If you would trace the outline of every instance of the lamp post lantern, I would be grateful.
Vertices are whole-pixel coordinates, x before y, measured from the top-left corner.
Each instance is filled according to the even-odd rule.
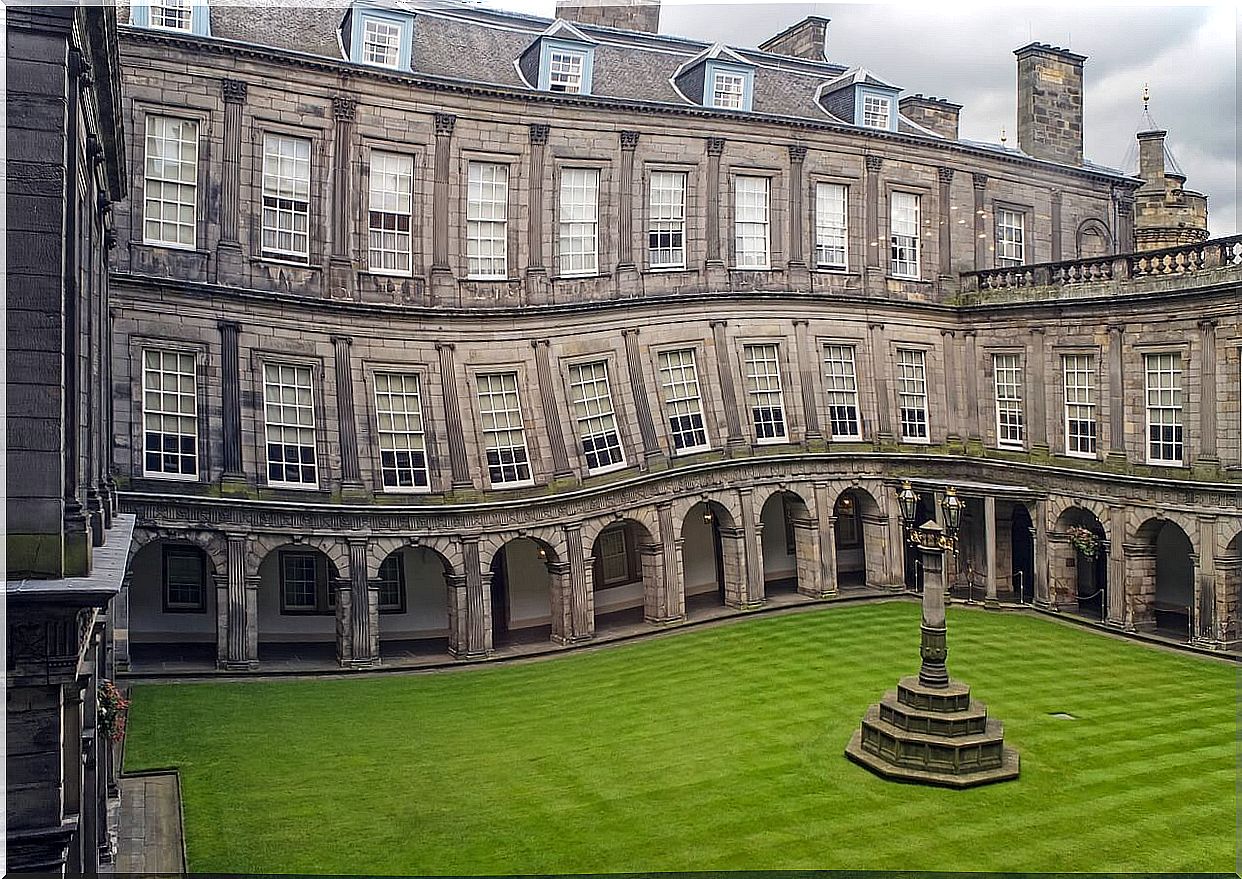
[[[953,787],[965,787],[1018,778],[1020,761],[1016,750],[1003,744],[1003,724],[987,715],[986,706],[970,698],[969,686],[951,680],[947,670],[947,635],[945,605],[944,558],[946,551],[955,551],[963,504],[953,487],[947,487],[940,505],[944,527],[933,521],[916,524],[918,496],[907,479],[896,493],[905,539],[919,550],[924,576],[920,647],[921,665],[918,675],[901,678],[897,688],[868,710],[845,751],[847,757],[886,778],[910,782]]]

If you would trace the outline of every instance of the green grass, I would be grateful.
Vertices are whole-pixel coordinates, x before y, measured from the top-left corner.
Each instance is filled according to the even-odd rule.
[[[174,766],[181,768],[190,866],[194,871],[406,874],[543,873],[802,868],[1033,871],[1230,871],[1235,868],[1235,669],[1223,663],[1172,654],[1029,617],[950,609],[949,666],[1005,724],[1006,740],[1022,752],[1020,780],[961,792],[883,782],[845,759],[842,750],[866,708],[917,666],[917,605],[888,603],[764,618],[535,663],[429,675],[305,681],[136,686],[127,745],[127,769]]]

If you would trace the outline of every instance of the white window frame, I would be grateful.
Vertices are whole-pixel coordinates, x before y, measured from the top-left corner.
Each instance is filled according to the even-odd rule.
[[[470,161],[467,168],[466,223],[467,278],[477,280],[504,280],[508,278],[507,241],[509,165],[503,163]]]
[[[1145,438],[1147,464],[1159,466],[1183,466],[1186,454],[1185,441],[1185,427],[1183,419],[1183,381],[1184,369],[1183,356],[1180,351],[1158,351],[1144,354],[1146,431]],[[1153,439],[1153,429],[1171,428],[1172,439]],[[1179,453],[1175,457],[1157,454],[1158,449],[1162,451],[1165,445]],[[1153,385],[1153,376],[1158,380],[1159,384]]]
[[[854,345],[830,342],[822,344],[821,353],[825,391],[827,400],[830,435],[833,440],[862,441],[862,418],[859,403],[857,376],[856,349]],[[851,421],[855,429],[851,432],[837,430],[838,423],[849,425]]]
[[[849,186],[843,184],[819,181],[816,185],[815,229],[815,258],[817,268],[835,271],[848,271],[849,264],[848,209]],[[839,250],[839,259],[834,258]]]
[[[197,240],[198,121],[160,114],[147,114],[145,121],[143,244],[194,250]],[[176,237],[164,236],[169,226],[176,230]],[[149,234],[154,222],[160,234]],[[170,132],[172,126],[179,126],[174,137]],[[170,210],[174,213],[171,219],[165,216]]]
[[[996,240],[996,263],[998,267],[1012,267],[1021,265],[1026,262],[1025,249],[1025,213],[1015,208],[997,206],[995,210]]]
[[[627,530],[623,527],[612,527],[601,532],[598,547],[599,569],[603,587],[617,586],[634,581]]]
[[[707,430],[702,398],[702,392],[698,377],[696,352],[692,347],[659,352],[657,359],[657,364],[663,396],[665,415],[674,456],[691,454],[711,449],[711,445]],[[697,434],[701,434],[702,442],[685,445],[684,438],[695,439]],[[683,439],[683,444],[679,445],[679,438]]]
[[[1098,455],[1098,422],[1096,416],[1096,357],[1092,354],[1066,354],[1061,356],[1064,381],[1064,403],[1065,455],[1073,457],[1096,459]],[[1090,424],[1090,434],[1085,436],[1072,428],[1076,425]],[[1084,439],[1089,446],[1088,450],[1082,448]]]
[[[921,242],[920,238],[921,210],[921,196],[915,193],[896,190],[890,192],[890,275],[895,278],[917,280],[921,278]]]
[[[400,68],[404,32],[404,24],[371,14],[363,17],[362,32],[362,50],[361,55],[363,62],[390,68]]]
[[[264,455],[266,484],[276,487],[303,489],[317,489],[319,485],[319,471],[318,434],[315,401],[315,369],[310,365],[271,359],[262,363],[265,438]],[[282,448],[293,446],[301,450],[309,448],[313,452],[311,463],[282,461],[274,462],[272,458],[273,439],[278,435],[280,440],[279,444]],[[273,477],[273,467],[300,467],[300,477],[296,480]],[[286,442],[289,430],[298,438],[296,442]],[[310,480],[303,478],[308,465],[312,476]],[[276,370],[276,379],[272,381],[272,369]],[[279,418],[273,419],[274,410],[279,413]],[[299,391],[305,391],[305,398],[300,398]],[[273,389],[278,392],[273,400]],[[283,392],[293,390],[291,395]],[[305,374],[305,382],[300,381]]]
[[[377,150],[372,150],[370,158],[368,218],[368,269],[371,274],[408,277],[412,274],[413,214],[413,183],[414,161],[411,155]]]
[[[260,254],[265,258],[307,264],[310,256],[311,139],[274,132],[265,132],[263,140],[261,202]],[[282,236],[287,236],[289,247],[281,246]],[[269,246],[269,233],[275,237],[275,243]]]
[[[926,351],[914,348],[897,348],[897,383],[899,426],[902,443],[930,444]],[[921,413],[921,419],[907,416],[915,416]]]
[[[862,121],[864,127],[885,130],[891,130],[892,112],[892,100],[889,96],[863,93]]]
[[[280,613],[285,614],[313,614],[321,611],[320,596],[320,570],[321,562],[315,551],[302,551],[282,551],[279,556]],[[295,582],[305,586],[306,580],[300,577],[294,581],[289,577],[290,569],[287,563],[296,560],[300,566],[309,562],[312,575],[310,581],[311,587],[309,603],[289,603],[288,584]],[[332,584],[328,584],[328,595],[332,596]],[[304,566],[300,573],[306,572]]]
[[[751,424],[757,445],[789,443],[789,433],[787,411],[784,404],[780,362],[780,346],[773,342],[743,344],[743,373]],[[771,417],[774,412],[777,418]]]
[[[601,176],[600,169],[568,167],[561,169],[558,215],[559,225],[558,275],[562,277],[586,277],[599,275],[599,203]]]
[[[193,32],[193,16],[194,12],[192,0],[164,0],[164,2],[152,2],[149,9],[149,20],[151,27],[176,31]],[[176,23],[169,24],[170,17],[174,19]]]
[[[189,351],[161,348],[143,348],[142,354],[142,472],[144,477],[181,481],[199,481],[198,390],[197,356]],[[177,472],[170,472],[163,467],[165,453],[160,445],[161,468],[157,470],[149,469],[147,460],[152,434],[157,434],[161,440],[176,436],[180,449],[187,438],[192,439],[192,471],[187,473],[182,468],[186,454],[181,450],[174,453],[178,460]],[[150,430],[152,419],[159,419],[160,431]],[[158,367],[149,366],[149,361],[154,356],[158,361]],[[152,385],[157,373],[159,378],[159,389]],[[186,421],[191,421],[192,434],[186,430]],[[172,426],[177,430],[166,430],[165,426]],[[165,387],[170,383],[175,384],[174,388]]]
[[[430,483],[422,400],[422,383],[420,374],[377,371],[374,375],[378,445],[380,457],[380,482],[385,493],[426,493],[430,491]]]
[[[1013,352],[999,352],[993,354],[993,364],[995,399],[995,423],[997,447],[1001,449],[1024,450],[1026,439],[1024,403],[1024,369],[1021,355]]]
[[[735,241],[734,268],[746,270],[769,270],[771,266],[771,197],[771,182],[770,177],[738,174],[734,179],[734,233]],[[752,248],[749,244],[762,241],[762,251]]]
[[[552,47],[547,47],[548,57],[548,91],[567,94],[582,94],[588,60],[586,51]],[[576,72],[573,68],[576,63]]]
[[[648,265],[651,270],[684,270],[687,265],[686,226],[686,196],[688,185],[688,174],[683,171],[652,171],[649,180]]]
[[[726,70],[714,69],[713,74],[711,88],[712,99],[711,108],[741,110],[745,108],[745,97],[747,78],[746,74]]]
[[[601,474],[625,468],[627,463],[612,399],[607,360],[584,362],[569,365],[569,404],[575,420],[580,449],[589,475]],[[601,454],[610,460],[600,464]]]
[[[533,486],[533,471],[525,432],[518,373],[513,370],[476,373],[476,398],[478,404],[484,463],[491,488],[500,489]],[[497,455],[496,468],[503,476],[507,467],[517,478],[496,480],[492,478],[493,470],[489,457],[495,451]],[[505,463],[502,452],[512,453],[512,462]],[[487,404],[497,399],[504,405],[500,408]],[[503,436],[510,441],[502,445],[497,441]],[[507,396],[512,396],[512,405],[508,405]],[[520,476],[524,467],[526,476]]]

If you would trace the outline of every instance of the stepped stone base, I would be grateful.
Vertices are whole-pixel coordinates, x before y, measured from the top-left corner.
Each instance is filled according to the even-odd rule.
[[[1003,744],[1003,726],[999,720],[987,718],[986,706],[970,698],[968,686],[957,682],[938,688],[924,686],[915,675],[901,679],[896,690],[885,694],[880,703],[870,707],[845,750],[846,757],[886,778],[914,783],[963,788],[1018,778],[1019,758],[1017,751]]]

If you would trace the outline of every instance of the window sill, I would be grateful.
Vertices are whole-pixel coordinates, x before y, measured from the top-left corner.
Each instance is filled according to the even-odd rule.
[[[934,282],[920,277],[891,275],[886,275],[886,280],[904,283],[909,283],[927,285],[931,286]]]
[[[1065,451],[1063,454],[1064,457],[1071,458],[1077,460],[1098,461],[1100,457],[1096,454]]]
[[[299,260],[291,258],[265,254],[261,254],[252,258],[252,262],[260,262],[291,266],[306,269],[314,269],[318,267],[310,265],[309,257],[304,260]]]
[[[286,616],[300,616],[304,617],[313,616],[334,616],[336,612],[334,608],[320,609],[316,608],[298,609],[281,607],[280,614]]]
[[[366,274],[379,277],[409,279],[413,277],[412,272],[406,271],[390,271],[379,269],[374,269],[367,267]]]
[[[462,280],[472,283],[512,283],[521,279],[504,276],[472,276],[468,275]]]
[[[497,491],[501,491],[513,489],[529,488],[535,486],[534,479],[524,481],[498,484],[492,483],[489,484],[489,490]]]
[[[179,251],[186,253],[193,253],[205,255],[209,252],[194,245],[188,245],[146,240],[143,240],[132,240],[130,245],[138,245],[151,248],[155,248]]]
[[[671,457],[676,458],[686,458],[698,454],[711,451],[712,447],[708,445],[698,447],[684,448],[675,450],[671,453]]]
[[[161,611],[166,614],[206,614],[206,606],[192,607],[174,607],[165,605]]]
[[[393,487],[384,486],[381,490],[381,495],[417,496],[428,495],[432,493],[430,486],[426,487],[415,487],[411,488]]]
[[[792,441],[786,436],[784,437],[756,439],[754,445],[759,446],[771,446],[788,444]]]
[[[1146,463],[1147,466],[1171,469],[1187,469],[1187,465],[1180,461],[1156,460],[1147,460]]]
[[[996,447],[999,451],[1024,453],[1028,450],[1024,445],[1018,445],[1002,444],[998,443]]]
[[[769,272],[774,270],[770,264],[766,266],[748,266],[744,267],[738,266],[731,266],[728,271],[735,272]]]
[[[553,281],[576,281],[600,279],[609,277],[609,275],[599,272],[584,274],[559,274],[552,277]]]
[[[847,267],[816,266],[812,270],[815,274],[846,276],[856,277],[860,274],[856,271],[852,271]]]
[[[642,271],[646,274],[667,274],[690,273],[697,274],[698,270],[683,266],[678,267],[668,266],[654,267],[648,266]]]
[[[199,476],[186,476],[158,473],[152,473],[143,471],[141,478],[145,479],[158,480],[164,482],[169,482],[189,484],[196,484],[202,481]]]
[[[917,445],[930,446],[931,442],[930,438],[913,438],[903,437],[899,440],[901,444]]]
[[[268,482],[264,484],[265,488],[284,491],[313,492],[321,491],[319,484]]]
[[[585,472],[587,477],[593,477],[605,475],[626,469],[630,465],[623,461],[619,463],[596,469],[589,469]]]

